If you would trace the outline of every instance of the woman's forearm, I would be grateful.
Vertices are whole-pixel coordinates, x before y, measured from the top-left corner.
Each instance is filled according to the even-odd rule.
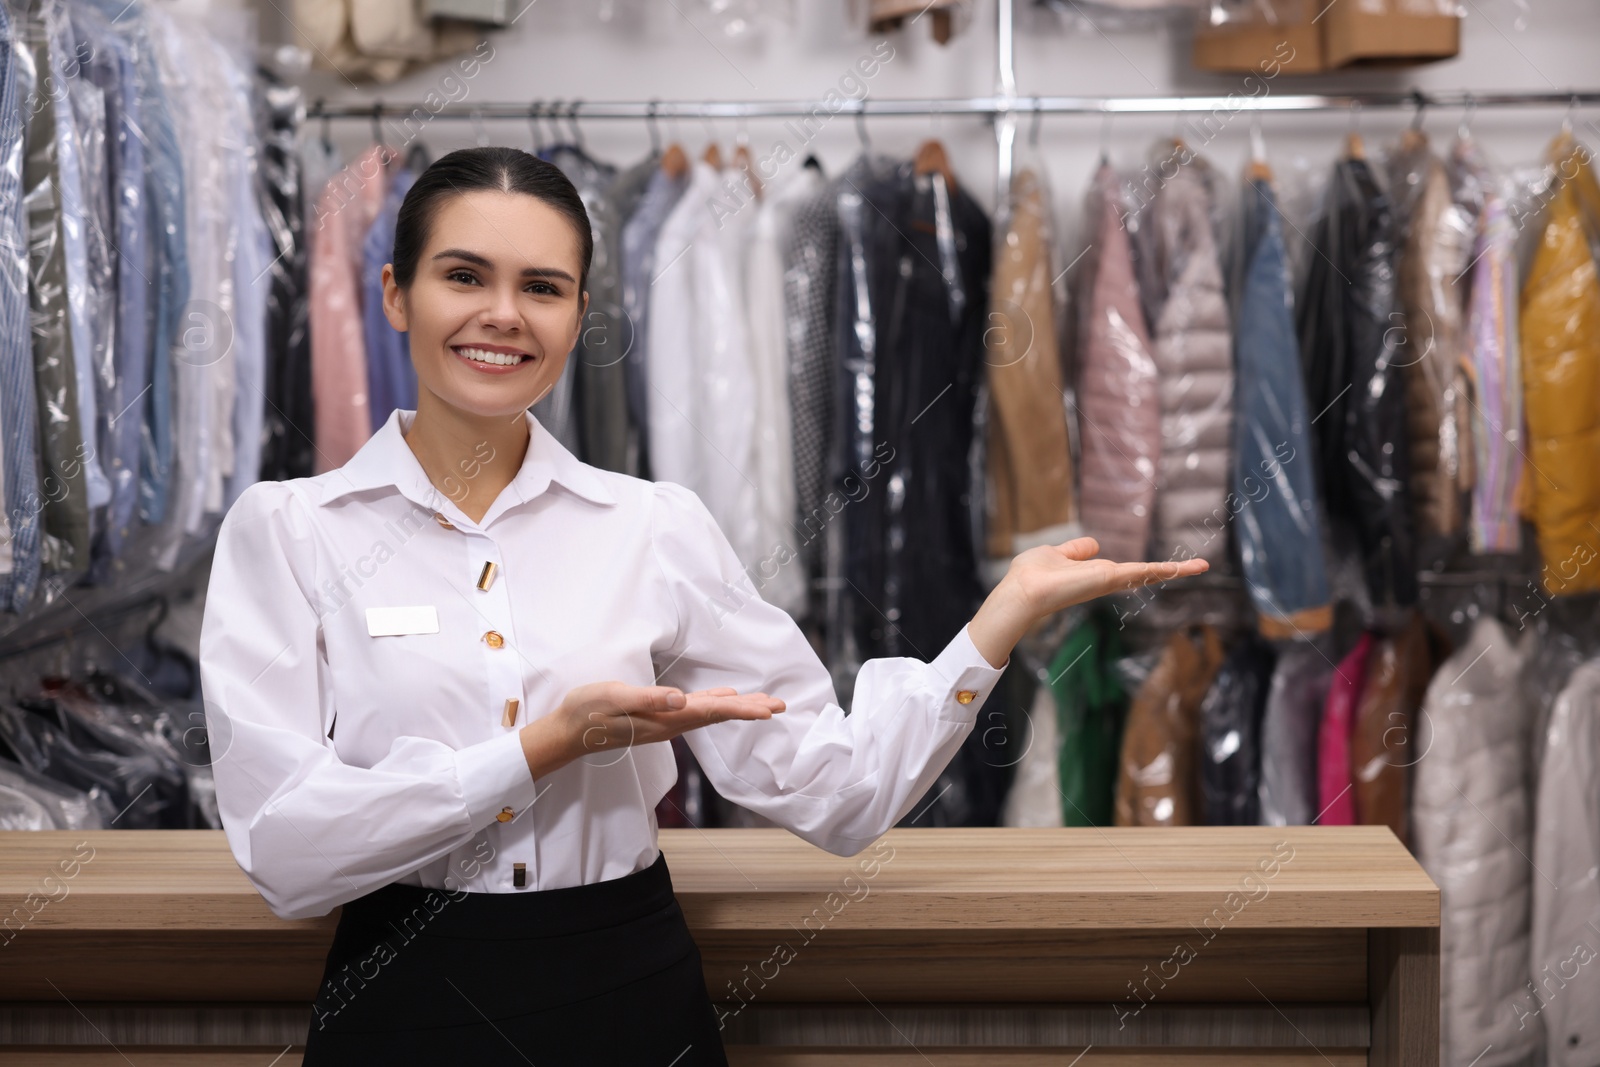
[[[1022,598],[1008,579],[1002,579],[989,594],[968,625],[968,634],[977,649],[992,666],[999,668],[1006,664],[1013,648],[1035,623],[1036,619],[1026,606]]]
[[[523,752],[533,778],[538,779],[557,770],[576,758],[563,715],[551,714],[536,719],[524,726],[519,732]]]

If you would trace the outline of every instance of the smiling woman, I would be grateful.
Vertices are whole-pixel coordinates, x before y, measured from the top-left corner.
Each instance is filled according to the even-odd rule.
[[[243,493],[218,532],[199,654],[209,732],[232,742],[212,759],[222,823],[240,867],[279,916],[303,919],[343,907],[302,1061],[309,1067],[354,1063],[726,1064],[716,1014],[658,842],[655,812],[677,775],[670,741],[681,736],[719,795],[838,855],[857,855],[905,817],[961,747],[1021,636],[1042,617],[1103,593],[1204,571],[1203,561],[1159,565],[1098,560],[1092,538],[1023,551],[968,624],[930,659],[871,658],[859,670],[847,716],[826,667],[788,612],[764,600],[704,502],[681,484],[637,478],[580,462],[528,410],[559,380],[583,322],[592,236],[581,198],[554,166],[512,148],[478,148],[444,155],[411,186],[398,214],[392,260],[382,268],[384,315],[406,338],[419,385],[416,411],[398,409],[345,465],[314,477],[255,483]]]

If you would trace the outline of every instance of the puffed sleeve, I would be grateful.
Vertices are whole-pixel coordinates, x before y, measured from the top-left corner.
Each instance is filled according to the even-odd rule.
[[[720,795],[783,826],[827,852],[855,855],[896,824],[926,792],[972,730],[976,715],[1002,674],[977,651],[964,627],[929,663],[906,656],[868,660],[859,670],[849,715],[841,708],[828,671],[788,612],[765,601],[706,507],[692,491],[673,482],[656,482],[651,526],[656,556],[677,612],[677,631],[671,647],[658,655],[659,683],[691,691],[730,685],[741,692],[764,691],[785,701],[787,709],[767,720],[729,721],[695,729],[682,735]],[[798,560],[775,557],[770,566],[799,566]]]
[[[247,488],[221,523],[211,571],[200,643],[200,672],[219,810],[228,842],[242,870],[278,916],[299,919],[327,914],[333,907],[375,890],[463,845],[506,804],[519,810],[533,802],[537,789],[515,732],[457,750],[431,738],[398,737],[384,757],[368,768],[341,763],[328,736],[334,712],[315,592],[318,586],[313,536],[314,509],[284,483],[261,482]]]

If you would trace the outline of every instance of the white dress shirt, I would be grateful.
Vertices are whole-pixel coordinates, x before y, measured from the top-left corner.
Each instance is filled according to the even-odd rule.
[[[758,569],[778,546],[761,543],[753,446],[756,423],[756,389],[748,339],[740,255],[743,235],[758,209],[740,172],[723,174],[702,160],[692,162],[689,186],[662,225],[655,248],[656,275],[653,280],[647,328],[649,457],[653,476],[687,486],[701,497],[746,566]]]
[[[218,801],[228,841],[241,867],[275,913],[286,918],[317,916],[391,882],[482,892],[515,892],[513,866],[525,864],[525,890],[550,889],[617,878],[647,867],[657,857],[655,807],[677,776],[670,745],[660,742],[589,754],[535,781],[520,749],[519,728],[557,708],[568,690],[595,681],[673,685],[687,692],[722,686],[777,695],[788,707],[769,720],[721,722],[683,735],[719,793],[836,855],[858,853],[906,815],[957,751],[1001,673],[979,654],[964,628],[929,664],[912,658],[871,659],[860,668],[850,715],[840,707],[829,674],[789,614],[761,599],[705,505],[682,485],[640,479],[582,464],[529,414],[530,442],[520,470],[477,523],[434,487],[402,436],[415,413],[398,409],[345,466],[314,477],[250,485],[224,519],[214,556],[200,645],[201,674]],[[389,629],[426,632],[369,635],[397,614],[412,616]]]

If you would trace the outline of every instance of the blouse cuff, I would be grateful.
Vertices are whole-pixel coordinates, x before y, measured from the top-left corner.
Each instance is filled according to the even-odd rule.
[[[520,731],[512,731],[501,736],[455,751],[455,762],[462,793],[474,832],[493,821],[503,808],[510,807],[514,817],[521,814],[525,807],[533,803],[537,793],[537,784],[531,773],[521,744]]]
[[[939,689],[937,693],[941,700],[938,718],[969,723],[975,721],[977,713],[992,691],[1010,661],[999,668],[993,667],[972,642],[967,626],[963,627],[930,664]]]

